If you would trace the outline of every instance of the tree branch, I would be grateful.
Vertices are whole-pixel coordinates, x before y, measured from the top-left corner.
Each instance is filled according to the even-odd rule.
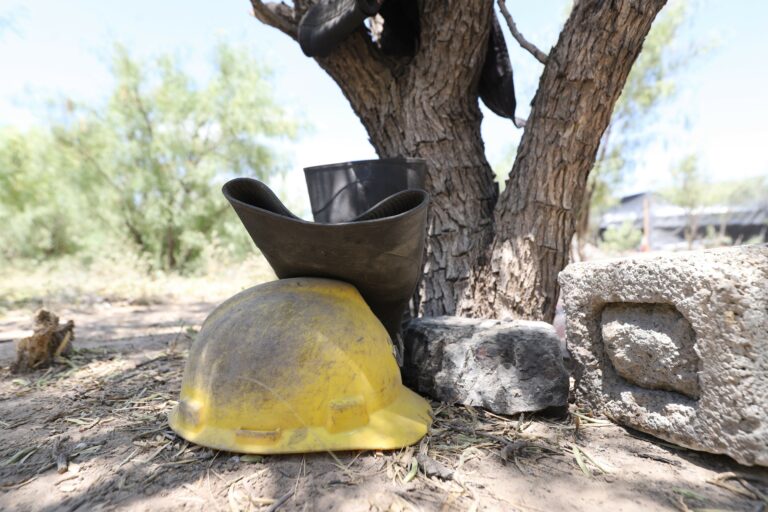
[[[498,4],[502,13],[513,36],[521,46],[523,48],[532,54],[537,60],[543,64],[547,63],[548,55],[539,49],[522,35],[517,28],[515,23],[506,5],[505,0],[498,0]]]
[[[274,2],[269,2],[265,3],[261,0],[251,0],[253,10],[253,14],[257,19],[266,24],[281,31],[295,40],[298,38],[298,24],[295,18],[295,13],[293,8],[283,2],[278,3]]]

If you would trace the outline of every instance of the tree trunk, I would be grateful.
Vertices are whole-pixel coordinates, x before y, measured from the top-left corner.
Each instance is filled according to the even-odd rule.
[[[579,0],[547,62],[507,188],[499,199],[481,140],[477,85],[486,47],[493,6],[492,0],[421,0],[421,43],[413,59],[384,57],[362,28],[344,41],[329,57],[316,59],[337,83],[366,128],[373,146],[382,158],[400,155],[425,158],[429,164],[427,186],[432,198],[420,311],[424,315],[515,316],[552,320],[558,290],[556,276],[566,263],[574,226],[574,208],[580,203],[600,139],[630,69],[655,16],[666,0]],[[296,39],[298,21],[311,2],[296,0],[294,6],[252,0],[255,17]]]
[[[581,203],[589,172],[594,164],[601,137],[609,122],[612,111],[653,20],[666,0],[581,0],[576,2],[544,69],[520,146],[506,187],[495,209],[495,232],[488,265],[479,271],[475,282],[473,314],[553,320],[559,291],[557,275],[567,263],[575,222],[575,213]]]

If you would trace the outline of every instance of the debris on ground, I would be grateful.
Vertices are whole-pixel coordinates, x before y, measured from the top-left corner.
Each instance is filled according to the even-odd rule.
[[[416,446],[394,451],[341,452],[267,456],[240,455],[194,445],[179,437],[168,427],[167,414],[176,405],[193,333],[174,314],[138,313],[131,309],[131,322],[142,322],[150,335],[125,338],[88,327],[85,317],[76,316],[79,343],[66,358],[67,363],[19,376],[9,374],[6,359],[0,362],[0,510],[55,512],[93,510],[145,511],[207,510],[299,512],[309,510],[382,511],[521,512],[550,510],[643,512],[648,510],[753,512],[768,507],[768,468],[745,467],[724,456],[691,451],[618,426],[583,405],[570,404],[568,416],[553,418],[541,414],[497,415],[481,408],[433,402],[434,422],[428,435]],[[99,345],[87,343],[98,332]],[[103,316],[99,329],[108,324]]]
[[[71,319],[65,325],[59,325],[59,316],[42,308],[36,313],[34,321],[34,331],[32,335],[17,342],[17,360],[11,367],[12,373],[24,373],[51,366],[58,358],[66,355],[71,351],[74,338],[74,323]]]

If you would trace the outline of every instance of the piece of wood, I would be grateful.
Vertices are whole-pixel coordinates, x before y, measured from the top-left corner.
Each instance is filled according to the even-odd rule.
[[[58,316],[45,310],[41,310],[36,313],[34,331],[32,335],[19,341],[17,345],[17,359],[10,369],[14,373],[22,373],[50,366],[56,358],[65,355],[71,351],[74,337],[74,323],[71,319],[61,327]]]

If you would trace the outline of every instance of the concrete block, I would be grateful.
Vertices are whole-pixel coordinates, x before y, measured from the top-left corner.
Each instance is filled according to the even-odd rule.
[[[762,245],[693,252],[656,254],[625,259],[571,264],[559,276],[565,306],[567,343],[576,364],[576,394],[615,421],[691,449],[729,455],[742,464],[768,466],[768,246]]]

